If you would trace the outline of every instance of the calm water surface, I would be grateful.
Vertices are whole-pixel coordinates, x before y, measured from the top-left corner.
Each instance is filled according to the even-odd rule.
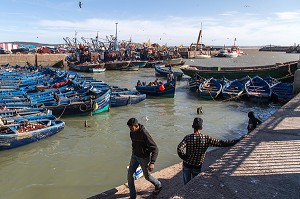
[[[0,198],[12,199],[21,198],[41,198],[45,199],[62,198],[86,198],[126,182],[126,167],[129,161],[131,150],[131,142],[129,136],[129,130],[126,124],[129,117],[136,117],[148,130],[157,143],[160,150],[156,166],[156,171],[180,162],[176,152],[176,147],[186,134],[192,133],[192,121],[196,114],[196,107],[203,106],[204,114],[200,116],[204,119],[204,132],[214,137],[222,139],[232,139],[237,138],[246,133],[247,119],[247,112],[251,110],[263,119],[267,118],[279,108],[277,104],[261,105],[239,102],[206,101],[201,99],[195,94],[188,90],[186,81],[180,81],[177,86],[175,99],[156,98],[148,99],[138,104],[125,107],[113,108],[109,112],[92,116],[86,116],[62,117],[66,124],[65,128],[62,132],[42,141],[8,151],[0,151]],[[282,53],[260,52],[256,50],[248,50],[248,55],[234,59],[222,58],[215,58],[207,60],[187,60],[187,63],[192,64],[217,66],[230,65],[262,65],[299,59],[299,55]],[[142,69],[134,72],[108,71],[102,74],[93,74],[95,78],[103,80],[111,84],[133,89],[138,79],[149,82],[154,80],[154,69]],[[83,127],[87,119],[89,128]]]

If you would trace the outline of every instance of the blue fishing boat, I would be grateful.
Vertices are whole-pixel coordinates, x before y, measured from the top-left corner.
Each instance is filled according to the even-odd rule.
[[[148,98],[148,96],[156,96],[169,97],[173,98],[175,95],[176,80],[174,78],[173,80],[168,82],[164,84],[156,85],[146,85],[136,86],[136,90],[143,94],[146,94]]]
[[[146,94],[141,94],[140,92],[136,91],[124,91],[114,92],[113,90],[111,97],[111,107],[115,107],[124,106],[132,104],[135,104],[140,102],[146,99]]]
[[[0,129],[0,150],[3,150],[15,148],[24,145],[49,137],[59,132],[64,129],[65,124],[63,121],[55,119],[39,118],[41,119],[35,120],[23,120],[22,122],[6,126],[2,126]]]
[[[131,65],[141,68],[144,68],[146,66],[147,62],[148,61],[144,61],[136,60],[135,61],[131,61]]]
[[[170,75],[172,73],[175,79],[180,80],[182,78],[183,74],[183,72],[180,72],[172,71],[172,68],[170,67],[169,66],[168,70],[164,69],[163,68],[159,66],[157,66],[153,67],[155,68],[155,75],[158,76],[168,77],[168,75]]]
[[[281,103],[285,103],[289,101],[289,100],[293,98],[293,85],[288,83],[278,82],[278,83],[271,86],[272,96],[273,99],[274,97],[274,100],[279,102]]]
[[[244,85],[241,81],[236,79],[237,80],[230,81],[225,84],[222,89],[222,94],[223,98],[227,100],[232,99],[237,99],[241,97],[244,91],[245,90]]]
[[[272,92],[270,86],[265,80],[258,76],[255,76],[246,82],[245,86],[245,90],[247,94],[247,95],[251,101],[262,103],[268,102],[270,100]]]
[[[213,99],[217,98],[220,93],[221,93],[222,89],[222,84],[220,82],[213,78],[209,78],[199,85],[199,93],[202,98],[207,99]]]
[[[109,111],[110,107],[111,94],[111,90],[109,88],[108,90],[102,91],[98,91],[93,94],[88,95],[79,97],[69,98],[62,98],[60,103],[58,105],[57,101],[53,101],[43,102],[44,106],[52,111],[54,115],[67,115],[88,114],[95,114],[104,112]]]
[[[188,79],[188,85],[190,90],[193,91],[198,91],[199,89],[200,84],[204,82],[206,80],[200,76],[196,74],[197,75],[195,75],[192,77]]]

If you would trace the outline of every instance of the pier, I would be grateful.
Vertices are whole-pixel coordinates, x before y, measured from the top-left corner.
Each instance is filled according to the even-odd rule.
[[[182,164],[180,163],[156,172],[153,175],[159,179],[163,184],[163,188],[159,195],[154,197],[150,194],[154,190],[154,186],[143,178],[136,180],[136,187],[139,198],[172,198],[176,199],[215,198],[223,198],[227,199],[238,198],[242,199],[247,198],[263,199],[278,198],[299,199],[300,174],[300,94],[298,94],[263,123],[234,146],[227,148],[216,148],[215,150],[208,152],[202,168],[203,172],[184,186],[182,176]],[[126,183],[125,184],[91,197],[88,199],[113,198],[129,198],[129,190]]]

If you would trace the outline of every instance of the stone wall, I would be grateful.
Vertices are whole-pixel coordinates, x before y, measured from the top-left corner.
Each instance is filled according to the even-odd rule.
[[[26,64],[28,62],[31,64],[37,65],[48,66],[60,65],[65,66],[67,65],[65,59],[67,55],[68,54],[2,54],[4,55],[0,55],[0,65],[6,64],[8,63],[12,65],[17,65],[15,64],[21,65],[21,66]]]

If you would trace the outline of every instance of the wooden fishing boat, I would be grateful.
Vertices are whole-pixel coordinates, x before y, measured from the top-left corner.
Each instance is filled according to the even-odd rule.
[[[103,70],[105,66],[105,63],[96,63],[86,62],[78,64],[79,63],[73,62],[68,61],[68,65],[70,69],[75,71],[82,72],[94,72],[94,70],[92,69],[99,70]]]
[[[3,119],[7,120],[13,118],[21,117],[36,116],[41,115],[45,115],[49,114],[48,109],[44,108],[21,108],[23,109],[9,110],[11,109],[5,110],[0,110],[0,117],[3,121]]]
[[[173,80],[168,82],[164,84],[151,86],[147,85],[143,86],[136,86],[136,90],[143,94],[146,94],[148,98],[148,96],[156,96],[169,97],[173,98],[175,95],[176,80],[174,78]]]
[[[255,77],[254,76],[258,75],[261,77],[272,76],[273,78],[277,78],[292,77],[297,69],[297,67],[298,61],[290,61],[292,62],[280,63],[272,65],[261,66],[241,67],[214,67],[192,66],[187,66],[189,65],[181,66],[180,68],[184,74],[189,76],[191,77],[197,74],[202,77],[207,78],[213,77],[217,79],[220,79],[224,77],[231,80],[238,79],[247,76]]]
[[[195,91],[199,90],[199,88],[200,84],[204,82],[205,80],[205,79],[197,75],[194,76],[188,79],[188,84],[189,88],[191,91]]]
[[[230,81],[225,84],[222,89],[222,94],[223,98],[227,100],[229,99],[233,99],[235,100],[241,97],[245,89],[245,85],[239,80],[235,79],[237,80]]]
[[[292,99],[294,95],[293,94],[293,85],[289,83],[278,82],[272,86],[271,87],[272,94],[272,98],[274,98],[274,100],[279,102],[281,103],[285,103]]]
[[[146,94],[141,94],[140,92],[136,91],[121,91],[117,92],[113,91],[111,95],[111,107],[116,107],[129,105],[131,104],[135,104],[140,102],[146,99]]]
[[[141,68],[143,68],[147,65],[147,61],[146,61],[134,60],[136,61],[131,61],[131,65]]]
[[[123,69],[129,66],[130,62],[128,61],[114,61],[112,62],[106,62],[105,65],[106,70],[120,70],[122,67]]]
[[[173,73],[174,78],[178,80],[180,80],[182,78],[183,74],[183,72],[172,71],[172,70],[171,66],[168,70],[162,68],[159,66],[155,66],[155,75],[158,76],[168,77],[168,74],[169,76],[172,72]]]
[[[245,90],[247,94],[247,95],[251,101],[262,103],[268,102],[270,100],[272,92],[270,86],[265,80],[258,76],[256,76],[247,81],[245,85]]]
[[[24,145],[43,139],[44,139],[57,133],[64,129],[65,123],[61,120],[45,118],[40,118],[35,120],[23,120],[22,122],[14,124],[1,126],[0,129],[0,150],[3,150],[15,148]]]
[[[207,99],[213,99],[217,98],[220,93],[221,93],[222,89],[222,84],[220,82],[213,78],[209,78],[199,85],[199,93],[202,98]]]

